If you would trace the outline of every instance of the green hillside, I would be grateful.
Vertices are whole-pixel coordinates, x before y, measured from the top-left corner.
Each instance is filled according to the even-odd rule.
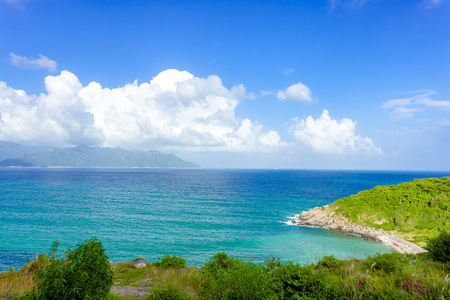
[[[357,194],[337,200],[329,206],[329,210],[334,212],[336,216],[344,216],[350,223],[367,227],[381,228],[386,231],[393,231],[397,233],[405,239],[423,245],[425,240],[430,237],[436,235],[438,231],[445,229],[450,231],[450,199],[448,196],[450,193],[450,177],[443,177],[439,179],[435,178],[416,180],[410,182],[402,183],[397,185],[379,186],[369,190],[362,191]]]
[[[146,152],[138,151],[128,151],[121,148],[95,147],[89,147],[84,145],[68,148],[60,148],[44,146],[42,147],[28,147],[13,143],[4,142],[0,142],[0,167],[16,166],[27,167],[76,167],[87,168],[94,167],[117,168],[199,168],[198,164],[183,160],[172,154],[165,154],[154,150]]]

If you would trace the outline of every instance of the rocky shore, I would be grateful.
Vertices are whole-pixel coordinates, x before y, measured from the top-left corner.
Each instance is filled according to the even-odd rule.
[[[372,227],[364,227],[357,225],[350,224],[343,216],[335,216],[334,212],[329,210],[328,205],[321,207],[317,207],[308,211],[303,212],[297,216],[292,216],[294,219],[294,223],[299,226],[306,226],[326,228],[339,231],[345,233],[357,235],[369,239],[381,242],[392,248],[395,251],[399,253],[410,254],[408,253],[415,254],[427,251],[417,245],[399,238],[392,234],[386,232],[381,229],[377,230]]]

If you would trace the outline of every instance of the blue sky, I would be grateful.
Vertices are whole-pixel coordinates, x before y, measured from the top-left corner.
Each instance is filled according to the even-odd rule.
[[[173,153],[206,167],[261,168],[419,170],[450,170],[450,0],[419,0],[413,1],[376,0],[278,1],[116,1],[0,0],[0,140],[32,145],[72,146],[77,145],[120,147],[130,150],[158,150]]]

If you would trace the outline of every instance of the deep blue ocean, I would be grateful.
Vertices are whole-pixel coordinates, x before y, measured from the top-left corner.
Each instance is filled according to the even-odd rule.
[[[96,237],[101,240],[111,260],[120,261],[141,257],[153,262],[165,254],[180,255],[186,258],[189,265],[203,266],[207,258],[222,250],[231,255],[260,262],[267,256],[279,256],[283,261],[290,260],[304,264],[311,263],[324,256],[333,254],[339,258],[363,257],[377,253],[391,251],[383,244],[323,229],[291,226],[281,222],[293,214],[328,204],[338,199],[378,185],[395,184],[419,178],[449,176],[450,172],[321,171],[313,170],[254,170],[164,169],[112,169],[0,168],[0,271],[8,270],[11,265],[15,270],[40,253],[48,253],[53,241],[61,241],[60,249],[65,249],[92,237]]]

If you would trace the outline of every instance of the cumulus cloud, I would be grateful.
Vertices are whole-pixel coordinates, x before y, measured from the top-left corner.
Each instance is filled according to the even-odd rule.
[[[14,66],[19,67],[27,68],[40,69],[47,69],[50,71],[56,71],[57,66],[56,62],[43,55],[39,54],[39,58],[29,58],[11,53],[10,52],[11,61]]]
[[[320,117],[315,120],[310,116],[306,118],[306,120],[295,118],[294,123],[291,127],[292,134],[298,141],[310,147],[315,152],[331,154],[341,154],[352,153],[360,151],[364,151],[368,153],[374,153],[381,154],[382,150],[374,145],[373,141],[367,137],[363,137],[355,134],[356,122],[346,118],[339,121],[331,119],[327,110],[324,110]]]
[[[5,82],[0,82],[0,140],[13,141],[32,141],[47,142],[53,144],[62,142],[72,144],[86,143],[91,144],[102,135],[94,126],[94,116],[87,111],[87,106],[78,94],[82,87],[76,76],[69,72],[62,72],[60,76],[56,77],[48,76],[45,80],[48,95],[30,96],[22,90],[16,90],[7,86]]]
[[[273,151],[284,144],[276,131],[264,131],[262,125],[247,119],[240,120],[235,115],[235,109],[239,102],[239,98],[245,95],[245,88],[241,85],[228,89],[223,86],[220,78],[214,75],[204,78],[198,78],[188,72],[170,69],[160,73],[150,81],[140,84],[136,82],[114,89],[105,88],[95,81],[84,87],[75,75],[63,70],[59,76],[46,76],[45,83],[47,93],[36,96],[29,96],[23,91],[8,87],[5,82],[0,82],[0,140],[19,141],[34,141],[40,143],[54,143],[58,141],[68,144],[83,144],[134,149],[186,150],[199,151],[255,151],[262,152]]]
[[[382,104],[382,109],[389,112],[390,118],[393,120],[402,120],[410,118],[413,118],[416,113],[425,111],[429,110],[442,111],[450,111],[450,101],[437,100],[433,100],[429,97],[435,94],[435,92],[431,90],[422,91],[424,90],[407,93],[412,95],[405,98],[395,99],[389,100]]]
[[[291,85],[283,91],[279,90],[276,95],[279,100],[294,100],[298,101],[309,102],[313,100],[312,97],[310,89],[305,85],[300,82],[299,83]]]

